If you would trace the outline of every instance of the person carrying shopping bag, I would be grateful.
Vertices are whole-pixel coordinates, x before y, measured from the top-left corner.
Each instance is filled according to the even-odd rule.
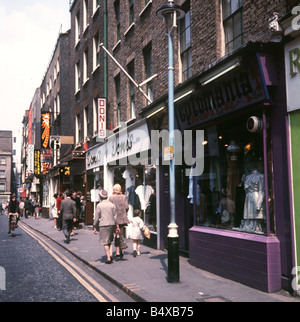
[[[120,238],[124,238],[123,231],[124,228],[129,222],[127,214],[129,207],[126,196],[122,193],[122,189],[120,184],[115,184],[113,188],[113,195],[109,197],[109,201],[113,203],[115,205],[116,209],[116,222],[119,228]],[[122,249],[119,248],[121,247],[116,246],[116,257],[118,258],[122,258],[123,254]]]
[[[104,246],[105,251],[107,258],[106,264],[110,264],[113,262],[112,251],[112,243],[114,239],[114,233],[120,228],[116,224],[116,208],[114,204],[108,200],[108,194],[106,190],[101,190],[100,195],[101,202],[97,205],[95,213],[94,224],[93,222],[94,228],[94,234],[97,234],[97,231],[99,231],[100,237],[100,245]]]

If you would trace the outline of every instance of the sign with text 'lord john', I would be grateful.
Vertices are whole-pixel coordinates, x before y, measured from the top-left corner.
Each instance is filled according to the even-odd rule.
[[[106,137],[106,99],[98,99],[98,139],[105,139]]]

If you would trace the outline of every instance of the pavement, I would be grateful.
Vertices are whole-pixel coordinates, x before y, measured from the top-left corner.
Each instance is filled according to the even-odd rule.
[[[168,283],[167,278],[168,270],[167,266],[168,262],[168,256],[166,251],[158,250],[141,245],[141,255],[134,258],[132,255],[132,241],[127,239],[128,248],[124,251],[124,257],[121,259],[115,259],[111,265],[105,264],[106,258],[104,247],[99,245],[99,234],[95,235],[91,226],[81,225],[82,229],[74,230],[74,235],[71,239],[70,245],[65,243],[63,232],[53,228],[53,220],[41,218],[37,220],[33,217],[26,219],[23,217],[21,221],[35,230],[38,231],[66,249],[74,256],[87,264],[96,271],[101,274],[117,286],[121,288],[135,300],[139,302],[214,302],[300,302],[300,297],[291,295],[283,290],[273,293],[265,293],[241,284],[221,277],[195,267],[190,264],[188,258],[180,256],[180,283]]]

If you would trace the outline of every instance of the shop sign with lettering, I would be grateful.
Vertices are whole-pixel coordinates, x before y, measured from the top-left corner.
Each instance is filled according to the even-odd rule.
[[[102,145],[102,146],[94,148],[89,151],[86,152],[86,169],[87,171],[104,165],[104,158],[106,151],[106,145]]]
[[[150,143],[150,139],[147,124],[145,119],[137,124],[127,127],[122,128],[118,133],[113,135],[108,138],[107,147],[107,162],[111,162],[137,154],[144,151],[147,151],[151,148]]]
[[[300,85],[300,39],[297,39],[285,45],[285,59],[286,81],[287,103],[287,108],[288,112],[294,111],[300,109],[299,91]]]
[[[254,104],[262,101],[267,98],[264,84],[259,67],[258,61],[256,57],[254,57],[246,62],[242,62],[241,65],[234,70],[229,72],[208,84],[204,86],[190,98],[185,101],[177,103],[175,107],[175,113],[180,131],[196,125],[197,125],[237,110]]]

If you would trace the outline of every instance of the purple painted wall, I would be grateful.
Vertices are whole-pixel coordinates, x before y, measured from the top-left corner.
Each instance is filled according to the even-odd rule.
[[[195,266],[208,271],[260,290],[266,292],[273,292],[281,289],[281,270],[280,241],[275,237],[268,237],[231,231],[223,231],[218,229],[203,227],[194,227],[190,229],[190,263]]]

